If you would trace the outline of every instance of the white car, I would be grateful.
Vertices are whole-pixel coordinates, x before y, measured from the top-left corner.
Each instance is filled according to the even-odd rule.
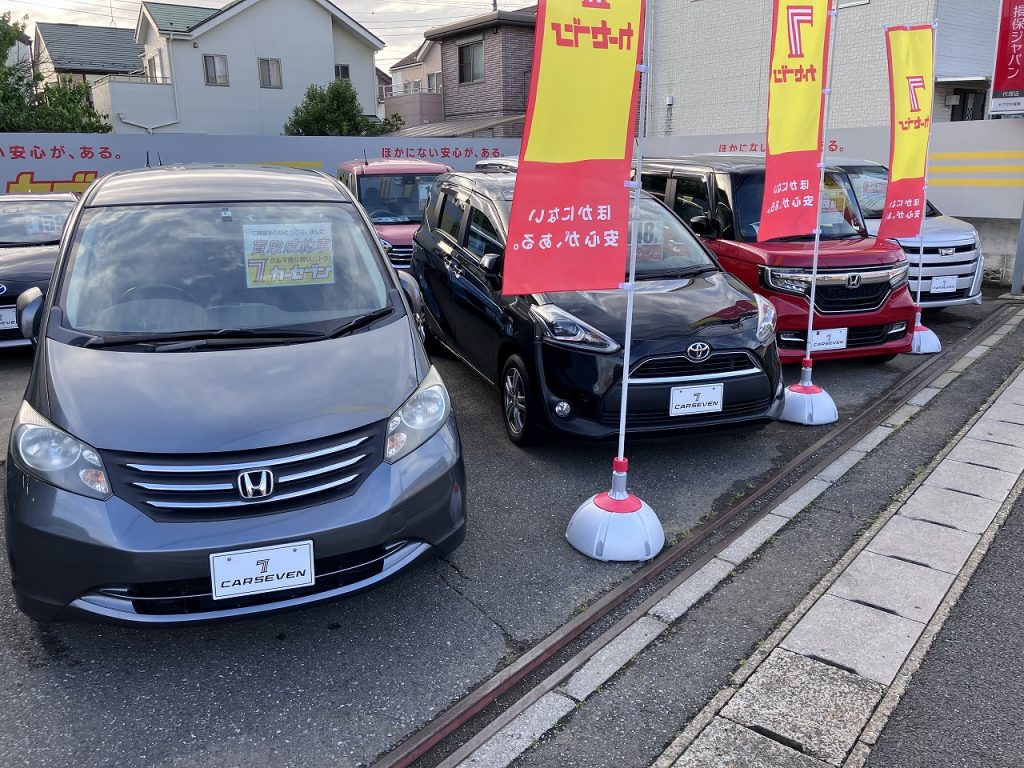
[[[911,265],[909,287],[911,294],[916,297],[920,281],[922,307],[929,308],[981,303],[984,262],[979,234],[971,224],[944,214],[928,201],[923,232],[923,259],[921,253],[921,238],[900,238],[898,242],[904,250]],[[884,210],[889,170],[883,165],[869,161],[833,157],[830,162],[846,171],[857,196],[869,233],[877,234]]]

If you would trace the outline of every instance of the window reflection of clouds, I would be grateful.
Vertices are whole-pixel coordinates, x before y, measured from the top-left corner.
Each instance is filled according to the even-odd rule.
[[[137,330],[120,323],[108,328],[97,327],[97,319],[112,318],[111,306],[157,299],[172,299],[181,306],[181,328],[176,328],[174,316],[164,318],[158,331],[193,330],[196,306],[208,313],[211,327],[264,327],[324,322],[376,309],[386,304],[386,289],[383,276],[372,255],[373,242],[349,206],[334,204],[305,204],[275,203],[136,206],[90,210],[82,220],[65,293],[69,325],[89,330],[125,332]],[[261,288],[247,288],[242,225],[298,226],[325,222],[332,224],[335,280],[330,284]]]

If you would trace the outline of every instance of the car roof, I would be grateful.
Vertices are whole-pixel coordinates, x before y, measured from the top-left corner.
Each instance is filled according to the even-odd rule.
[[[865,159],[830,156],[826,158],[826,163],[842,168],[853,167],[877,167],[884,168],[885,166],[881,163]]]
[[[358,175],[382,175],[400,173],[414,173],[433,172],[438,174],[448,172],[449,166],[430,160],[406,160],[384,159],[370,161],[369,160],[353,160],[339,162],[338,170],[346,169]]]
[[[169,165],[117,172],[100,178],[87,190],[85,203],[87,207],[179,203],[264,201],[351,202],[351,194],[337,181],[321,172],[280,166],[264,166],[209,164],[186,165]]]
[[[718,154],[709,153],[656,158],[652,157],[644,158],[644,170],[668,172],[682,168],[701,168],[715,172],[730,173],[763,173],[766,165],[765,155],[758,153],[738,153]],[[836,164],[829,163],[829,170],[842,171]]]
[[[25,202],[48,201],[75,202],[77,199],[73,193],[34,193],[8,194],[0,195],[0,202]]]
[[[516,178],[515,173],[502,169],[494,169],[468,172],[453,172],[443,176],[442,180],[453,182],[463,188],[480,194],[484,197],[495,200],[512,201]]]

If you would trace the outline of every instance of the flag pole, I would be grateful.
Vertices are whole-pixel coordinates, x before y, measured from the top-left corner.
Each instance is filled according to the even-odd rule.
[[[929,158],[934,120],[938,22],[937,16],[933,13],[932,27],[933,31],[932,46],[933,60],[932,64],[931,117],[926,145],[924,180],[919,236],[919,261],[917,267],[917,283],[915,299],[915,326],[913,330],[913,336],[911,354],[930,354],[940,352],[942,348],[941,342],[935,333],[922,324],[921,296],[924,277],[924,230],[928,204],[927,200],[930,163]]]
[[[822,213],[825,191],[827,133],[830,113],[836,36],[838,25],[838,11],[837,0],[832,0],[828,14],[831,19],[827,73],[827,81],[823,90],[824,100],[821,151],[819,167],[819,194],[817,220],[814,236],[806,345],[799,384],[787,388],[781,420],[808,425],[820,425],[838,421],[838,411],[833,400],[821,387],[814,385],[812,379],[813,357],[813,330],[821,239]]]
[[[566,536],[572,547],[597,560],[631,561],[650,560],[660,552],[665,542],[664,530],[659,519],[650,506],[627,490],[628,461],[625,456],[625,445],[635,294],[644,140],[646,135],[649,92],[649,65],[651,49],[651,0],[646,0],[642,59],[636,70],[640,73],[639,122],[635,151],[634,178],[622,180],[631,191],[630,214],[631,228],[627,282],[620,285],[626,293],[626,313],[617,455],[613,462],[611,490],[591,497],[578,508],[567,526]]]

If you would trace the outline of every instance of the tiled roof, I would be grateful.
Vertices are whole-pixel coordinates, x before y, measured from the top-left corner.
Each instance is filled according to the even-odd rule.
[[[58,23],[36,22],[37,30],[46,47],[53,66],[56,71],[117,73],[124,74],[141,71],[143,67],[143,47],[135,43],[133,29]]]
[[[186,32],[220,11],[220,8],[168,4],[155,2],[144,2],[143,4],[161,32]]]

